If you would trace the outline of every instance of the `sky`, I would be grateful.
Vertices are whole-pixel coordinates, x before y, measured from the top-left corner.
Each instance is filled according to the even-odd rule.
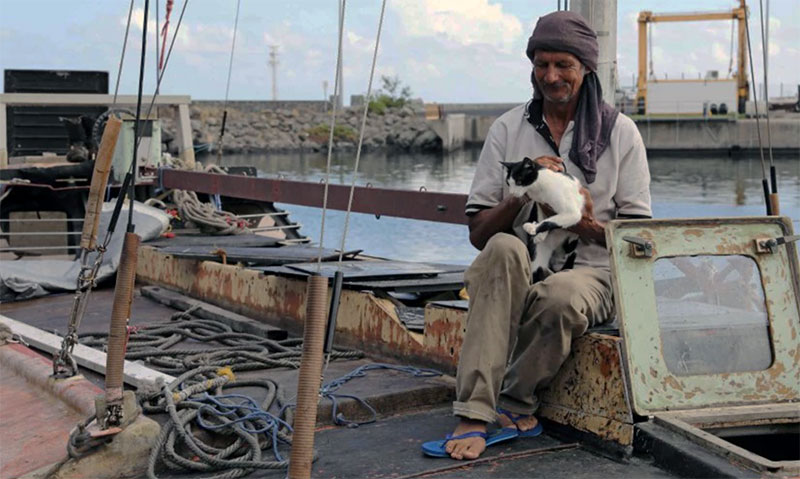
[[[382,75],[395,76],[417,96],[427,102],[523,102],[530,96],[530,64],[523,51],[537,18],[557,8],[557,0],[388,0],[376,65],[375,89]],[[230,100],[263,100],[273,98],[269,57],[270,45],[278,46],[277,97],[283,100],[315,100],[333,92],[338,32],[338,2],[334,0],[240,0],[240,13],[231,73]],[[0,69],[67,69],[108,71],[112,91],[116,78],[130,0],[0,0]],[[196,99],[224,99],[237,0],[190,0],[161,86],[162,94],[187,94]],[[731,21],[706,21],[686,23],[658,23],[652,31],[653,69],[658,78],[695,78],[709,70],[718,70],[723,77],[729,71]],[[796,94],[800,78],[800,0],[770,0],[769,5],[769,96],[778,96],[783,83],[784,95]],[[349,0],[346,5],[343,41],[344,97],[366,92],[381,8],[380,0]],[[657,12],[718,11],[736,7],[738,0],[618,0],[618,67],[620,86],[631,86],[637,67],[637,15],[642,9]],[[144,0],[134,0],[134,18],[120,82],[120,93],[135,94],[140,60]],[[162,25],[167,0],[151,0],[144,92],[155,90],[155,5]],[[763,80],[758,2],[751,0],[751,30],[756,76]],[[173,36],[184,0],[176,0],[168,33]]]

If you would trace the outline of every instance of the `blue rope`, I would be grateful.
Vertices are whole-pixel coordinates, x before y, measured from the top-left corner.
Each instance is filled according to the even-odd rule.
[[[331,401],[332,405],[331,415],[335,425],[354,428],[375,422],[377,418],[377,411],[363,399],[355,395],[335,393],[342,387],[351,380],[366,376],[367,371],[382,369],[408,373],[413,377],[421,378],[442,376],[444,374],[438,370],[409,366],[401,366],[383,363],[373,363],[360,366],[343,376],[322,385],[320,389],[320,396]],[[363,421],[348,420],[343,414],[338,412],[339,400],[345,398],[354,400],[370,414],[370,419]],[[295,404],[286,404],[278,415],[283,416],[284,410],[289,407],[295,407]]]
[[[196,421],[203,428],[212,431],[233,427],[238,427],[251,434],[271,434],[273,452],[277,461],[284,461],[277,447],[280,440],[277,432],[283,427],[293,431],[290,425],[281,419],[288,408],[295,407],[295,404],[285,404],[278,414],[274,415],[264,410],[251,398],[242,394],[212,395],[205,393],[203,397],[196,400],[204,403],[198,410]],[[343,376],[322,385],[319,394],[332,402],[332,418],[336,425],[354,428],[375,422],[377,418],[377,411],[363,399],[355,395],[335,393],[353,379],[365,377],[367,372],[380,369],[397,371],[407,373],[413,377],[424,378],[442,376],[442,372],[432,369],[421,368],[380,363],[373,363],[360,366]],[[338,412],[340,399],[353,399],[363,408],[368,411],[371,417],[365,421],[348,420],[343,414]],[[204,415],[208,417],[217,416],[227,418],[227,422],[216,424],[210,423],[203,419]]]
[[[239,394],[233,394],[212,396],[206,393],[201,400],[211,404],[204,404],[198,409],[197,422],[201,427],[212,431],[232,427],[237,427],[251,434],[270,434],[272,438],[272,446],[274,455],[277,461],[284,461],[278,450],[277,444],[280,439],[277,434],[281,426],[286,427],[289,431],[293,431],[292,427],[280,418],[264,410],[250,397]],[[211,415],[215,415],[228,418],[228,422],[219,424],[209,424],[203,418],[204,413]],[[250,427],[259,423],[265,424],[261,427]],[[238,399],[242,402],[233,402]],[[232,402],[222,402],[224,400]]]

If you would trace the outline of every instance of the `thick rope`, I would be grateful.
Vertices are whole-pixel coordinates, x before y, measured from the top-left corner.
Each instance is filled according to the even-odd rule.
[[[323,253],[325,225],[330,177],[333,142],[336,116],[338,100],[333,103],[331,118],[326,166],[326,174],[324,182],[323,204],[320,231],[319,249],[317,261],[317,273],[320,272]],[[336,100],[341,95],[339,78],[342,65],[342,45],[346,0],[341,0],[341,8],[339,18],[338,45],[337,52],[337,60],[335,72],[334,97]]]
[[[343,258],[346,238],[347,236],[356,180],[358,175],[358,171],[364,136],[369,107],[369,99],[371,95],[373,81],[376,63],[385,11],[386,0],[383,0],[379,20],[368,85],[367,93],[365,99],[355,161],[346,213],[339,254],[338,263],[340,268]]]
[[[291,446],[290,431],[291,411],[282,419],[267,412],[271,408],[284,410],[284,394],[280,385],[271,380],[236,381],[231,373],[208,367],[201,367],[186,373],[167,386],[159,379],[160,392],[144,401],[143,408],[148,413],[166,412],[170,418],[163,426],[148,461],[148,478],[157,478],[156,467],[160,461],[167,470],[219,473],[202,477],[224,479],[244,476],[256,469],[283,469],[288,465],[279,451],[279,445]],[[222,394],[226,387],[256,386],[266,389],[266,397],[259,408],[249,396],[244,408],[235,398],[243,396]],[[214,444],[204,442],[197,433],[198,427],[215,433]],[[262,459],[262,450],[272,449],[274,460]],[[207,392],[213,391],[213,396]]]
[[[129,360],[144,360],[150,367],[171,374],[182,374],[202,366],[207,366],[217,368],[229,366],[235,371],[257,370],[282,367],[293,369],[299,368],[302,351],[302,339],[289,339],[278,341],[247,333],[234,332],[229,326],[212,320],[179,318],[167,323],[163,322],[129,328],[130,334],[125,357]],[[79,334],[80,344],[100,349],[106,348],[108,333]],[[363,357],[363,352],[352,350],[336,350],[332,353],[333,359],[357,359]],[[202,343],[217,342],[223,346],[207,347],[170,349],[185,340]]]

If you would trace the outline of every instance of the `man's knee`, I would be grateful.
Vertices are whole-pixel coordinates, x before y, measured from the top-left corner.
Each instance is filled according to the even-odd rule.
[[[469,290],[470,284],[476,281],[480,281],[499,271],[516,271],[529,277],[530,261],[525,245],[515,236],[503,232],[493,235],[465,273],[465,282]]]
[[[490,238],[481,254],[494,257],[520,257],[527,258],[527,250],[523,242],[516,236],[506,233],[497,233]]]

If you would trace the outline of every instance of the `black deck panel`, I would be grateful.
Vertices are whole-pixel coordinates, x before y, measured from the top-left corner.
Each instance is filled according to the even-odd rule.
[[[452,265],[395,261],[350,261],[350,262],[322,265],[320,272],[321,276],[332,277],[336,271],[341,270],[344,274],[344,282],[363,281],[433,277],[444,273],[464,271],[466,267],[459,265]],[[288,267],[306,274],[313,274],[317,272],[317,264],[312,262],[307,264],[294,264]]]
[[[162,248],[164,247],[187,246],[205,246],[213,248],[240,247],[267,247],[278,246],[282,239],[262,235],[248,234],[243,234],[241,235],[178,235],[173,238],[160,238],[144,243],[145,245]]]
[[[170,246],[162,248],[162,252],[178,257],[207,261],[221,261],[221,256],[214,252],[219,249],[224,250],[228,262],[234,263],[239,262],[261,265],[281,265],[291,263],[305,263],[316,260],[320,252],[320,248],[304,245],[289,245],[278,247],[231,247],[209,246]],[[322,261],[338,260],[339,255],[338,251],[331,249],[322,249]],[[358,251],[344,253],[351,256]]]
[[[468,310],[469,300],[450,300],[446,301],[434,301],[429,304],[438,306],[457,309],[464,310]]]
[[[428,277],[400,279],[374,280],[370,281],[352,280],[346,282],[345,287],[352,289],[372,290],[379,289],[386,291],[399,292],[426,292],[457,291],[464,287],[464,276],[463,272],[445,272],[432,277]]]
[[[417,332],[424,332],[424,327],[425,323],[424,318],[424,308],[420,307],[398,307],[397,310],[398,317],[401,321],[409,330]]]

